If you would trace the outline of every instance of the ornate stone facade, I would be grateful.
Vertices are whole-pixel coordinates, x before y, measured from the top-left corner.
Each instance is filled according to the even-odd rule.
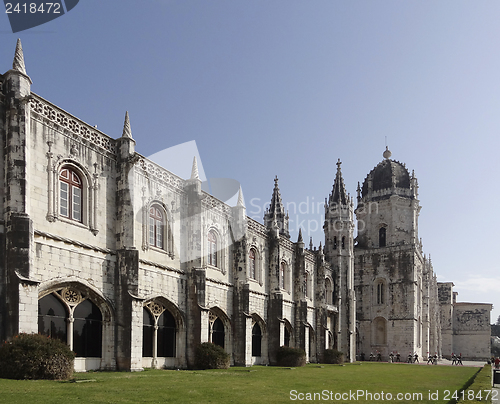
[[[223,346],[234,365],[274,364],[278,347],[288,345],[304,348],[309,361],[321,361],[325,348],[341,349],[348,361],[356,360],[356,354],[377,348],[384,352],[407,349],[417,351],[440,349],[443,307],[455,307],[454,315],[461,328],[453,328],[452,335],[459,331],[472,341],[489,315],[488,305],[466,311],[438,297],[438,288],[430,261],[423,256],[417,234],[418,205],[416,180],[403,166],[388,159],[381,163],[396,169],[397,175],[390,194],[377,186],[378,170],[364,182],[362,196],[358,195],[357,219],[368,224],[354,239],[354,202],[345,191],[339,162],[333,190],[325,206],[325,247],[306,249],[300,232],[296,243],[289,240],[288,221],[279,190],[277,177],[263,225],[247,217],[241,197],[233,208],[202,191],[195,160],[191,179],[182,179],[135,152],[135,142],[127,112],[122,137],[115,140],[32,92],[19,41],[12,70],[1,76],[0,123],[4,163],[0,168],[0,196],[2,201],[0,291],[0,338],[7,339],[20,332],[40,332],[66,341],[77,354],[76,368],[141,370],[145,367],[193,367],[195,345],[208,340]],[[474,316],[479,309],[483,319],[468,330],[466,317]],[[361,210],[374,201],[380,204],[376,217]],[[380,245],[380,228],[385,228],[385,246]]]

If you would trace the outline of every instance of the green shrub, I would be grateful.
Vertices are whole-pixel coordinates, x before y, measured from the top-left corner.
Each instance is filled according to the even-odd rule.
[[[195,364],[196,368],[201,369],[225,369],[229,368],[230,364],[230,355],[225,352],[223,348],[218,345],[208,342],[206,342],[199,345],[196,350],[195,355]]]
[[[332,349],[326,349],[324,353],[324,363],[329,364],[341,364],[344,362],[343,353],[339,351]]]
[[[4,342],[0,347],[0,378],[17,379],[45,379],[62,380],[69,379],[73,373],[75,355],[66,344],[59,340],[50,338],[39,334],[28,334],[22,333],[15,337],[10,341]]]
[[[299,348],[294,348],[283,346],[278,349],[277,356],[277,365],[287,367],[296,367],[305,366],[306,362],[306,355],[305,351]]]

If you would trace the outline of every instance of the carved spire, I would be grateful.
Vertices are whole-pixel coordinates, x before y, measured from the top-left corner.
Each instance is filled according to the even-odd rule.
[[[197,163],[196,156],[194,156],[193,161],[191,177],[190,179],[193,180],[200,180],[199,175]]]
[[[301,228],[299,228],[298,240],[296,241],[299,243],[303,243],[303,240]]]
[[[278,177],[276,176],[274,180],[275,184],[274,186],[273,193],[270,206],[269,208],[269,212],[271,215],[275,215],[284,214],[284,208],[281,197],[278,184]]]
[[[310,236],[310,240],[309,247],[312,252],[313,249],[313,240],[312,236]]]
[[[272,196],[271,203],[264,216],[264,220],[267,228],[269,229],[274,229],[274,223],[276,222],[280,230],[280,234],[284,235],[289,238],[289,232],[288,227],[289,219],[288,215],[285,211],[282,201],[279,189],[277,175],[274,180],[275,183]]]
[[[126,111],[124,124],[122,136],[123,138],[127,138],[132,139],[132,136],[130,123],[128,111]]]
[[[17,41],[14,59],[13,62],[13,69],[18,71],[26,75],[27,75],[25,65],[22,47],[21,41],[18,37]]]
[[[237,205],[239,207],[245,207],[243,197],[241,186],[240,186],[238,194],[238,198]]]
[[[343,179],[341,169],[341,162],[338,158],[337,166],[337,170],[336,177],[334,183],[332,192],[330,196],[330,203],[336,203],[344,205],[348,204],[348,198]]]

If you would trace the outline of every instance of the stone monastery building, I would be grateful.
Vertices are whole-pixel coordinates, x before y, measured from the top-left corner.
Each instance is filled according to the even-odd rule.
[[[182,179],[137,153],[127,113],[121,138],[113,139],[31,91],[21,46],[18,40],[12,69],[0,76],[0,139],[4,162],[0,166],[0,258],[0,339],[8,339],[21,332],[40,333],[66,341],[77,354],[76,370],[105,369],[141,370],[146,367],[193,367],[195,346],[207,340],[220,345],[230,354],[233,365],[274,364],[278,347],[285,345],[303,348],[310,362],[321,361],[326,348],[340,349],[348,361],[379,351],[385,361],[390,352],[445,355],[460,351],[467,358],[487,358],[490,353],[490,304],[457,303],[452,283],[437,283],[430,260],[423,253],[418,234],[419,201],[417,179],[400,163],[391,159],[389,150],[357,189],[357,209],[345,189],[339,161],[333,188],[325,204],[325,246],[306,248],[300,232],[296,243],[290,240],[287,216],[275,178],[271,202],[262,224],[247,217],[242,197],[232,208],[202,190],[195,159],[191,179]],[[358,222],[358,235],[354,239],[355,217]]]

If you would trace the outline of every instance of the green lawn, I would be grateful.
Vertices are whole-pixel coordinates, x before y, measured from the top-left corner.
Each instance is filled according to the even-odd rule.
[[[383,402],[382,397],[347,399],[350,391],[356,394],[358,390],[373,393],[392,393],[392,402],[444,403],[444,390],[458,390],[480,369],[468,367],[433,366],[363,362],[343,366],[333,365],[308,365],[302,368],[255,367],[247,368],[234,367],[227,370],[185,371],[159,370],[148,370],[136,373],[114,372],[76,373],[74,382],[40,381],[20,381],[0,379],[0,402],[9,404],[68,403],[237,403],[288,403],[292,401],[301,402],[299,393],[314,393],[331,392],[335,403],[350,403]],[[396,400],[396,393],[409,394],[422,393],[422,397],[414,396],[410,399]],[[429,390],[434,393],[439,390],[439,400],[429,400]],[[347,400],[335,400],[335,393],[344,394]],[[305,395],[302,402],[310,402]]]

